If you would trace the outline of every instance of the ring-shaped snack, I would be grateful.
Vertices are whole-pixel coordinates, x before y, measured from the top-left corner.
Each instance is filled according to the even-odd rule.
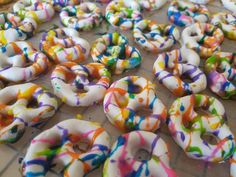
[[[214,15],[213,16],[211,22],[214,25],[219,27],[224,33],[225,37],[230,38],[228,39],[236,40],[236,16],[233,15],[229,13],[225,13],[222,12],[218,13]]]
[[[235,14],[236,12],[236,0],[221,0],[225,8],[227,9]]]
[[[201,22],[203,23],[208,22],[209,18],[209,12],[207,8],[204,5],[196,4],[189,2],[181,0],[175,0],[171,2],[171,3],[167,13],[169,20],[176,25],[181,26],[181,27],[188,26],[196,22]]]
[[[55,95],[62,99],[62,101],[71,106],[88,106],[96,104],[102,101],[105,95],[107,89],[109,88],[111,75],[104,65],[99,63],[90,63],[86,65],[79,65],[75,63],[71,62],[67,62],[60,65],[56,66],[55,70],[52,73],[51,80]]]
[[[235,85],[236,77],[236,53],[218,52],[206,60],[205,67],[205,69],[207,76],[209,86],[212,92],[216,93],[220,97],[225,99],[236,98],[236,83]]]
[[[198,93],[206,89],[207,85],[207,80],[205,74],[198,68],[200,61],[200,59],[197,53],[190,49],[185,48],[187,47],[183,47],[180,49],[176,49],[169,52],[166,52],[159,55],[153,66],[153,71],[157,80],[171,91],[174,95],[178,96],[182,96],[194,93]],[[186,82],[185,79],[189,79],[192,81],[190,82]]]
[[[178,29],[175,26],[171,25],[158,24],[150,20],[145,19],[135,23],[133,31],[133,35],[136,43],[146,50],[148,51],[155,52],[159,52],[163,51],[172,47],[180,37],[180,33]]]
[[[155,92],[155,85],[151,82],[143,77],[135,76],[128,76],[114,82],[107,91],[105,96],[103,105],[104,107],[104,111],[107,117],[111,123],[119,129],[123,131],[138,130],[153,131],[153,132],[160,128],[161,123],[165,121],[167,115],[167,111],[165,106],[162,102],[157,96]],[[150,114],[146,115],[140,115],[138,110],[147,110],[151,112]]]
[[[129,133],[119,136],[117,140],[112,147],[110,155],[106,161],[104,165],[103,173],[103,177],[126,177],[130,176],[135,177],[177,177],[174,171],[169,164],[169,158],[170,158],[169,154],[168,146],[159,135],[157,135],[151,132],[141,131],[134,131]],[[141,161],[137,159],[136,155],[140,150],[149,152],[149,159]]]
[[[135,47],[132,47],[128,45],[128,39],[124,36],[116,32],[112,33],[109,33],[97,39],[94,43],[91,50],[91,55],[94,61],[102,63],[106,66],[113,71],[114,74],[120,74],[126,71],[127,70],[132,69],[140,65],[142,60],[140,53]]]
[[[132,29],[135,22],[141,19],[142,19],[141,10],[141,8],[137,1],[133,0],[113,0],[108,4],[106,8],[106,12],[105,16],[107,20],[112,26],[122,28],[120,29],[125,30]]]
[[[143,9],[150,11],[156,10],[162,8],[167,2],[167,0],[138,0],[139,5],[140,4]]]
[[[94,3],[88,2],[84,2],[86,3],[81,3],[80,5],[74,6],[68,6],[62,9],[60,13],[60,18],[63,25],[67,27],[77,29],[75,30],[80,30],[87,31],[99,26],[103,20],[103,17],[101,9]]]
[[[25,18],[30,18],[34,19],[37,23],[41,23],[50,21],[54,15],[55,12],[53,6],[50,4],[46,2],[43,2],[39,0],[19,0],[13,5],[13,9],[14,13],[18,14],[20,17]]]
[[[195,94],[176,99],[169,110],[169,115],[168,126],[172,136],[177,144],[183,149],[188,156],[195,159],[199,159],[208,162],[221,162],[230,158],[234,151],[235,145],[234,136],[229,127],[225,124],[226,115],[225,110],[221,102],[219,102],[216,98],[207,96],[206,95]],[[205,135],[206,136],[214,138],[214,142],[204,139]]]
[[[201,57],[206,58],[207,58],[213,55],[213,53],[220,49],[220,46],[224,39],[224,35],[221,29],[211,24],[205,23],[196,23],[187,27],[183,30],[182,35],[183,44],[187,46],[187,47],[196,51]]]
[[[28,126],[35,126],[47,120],[47,118],[52,117],[56,111],[58,106],[56,98],[52,94],[41,87],[35,84],[31,83],[25,83],[27,84],[15,85],[6,87],[0,90],[0,143],[13,143],[19,140]]]
[[[4,45],[10,42],[17,41],[22,41],[27,39],[33,36],[34,35],[37,28],[37,24],[36,21],[31,18],[22,18],[19,16],[15,14],[11,13],[0,13],[0,46],[3,45]]]
[[[50,168],[54,168],[59,171],[63,171],[63,177],[82,177],[86,176],[86,174],[99,167],[106,159],[110,149],[110,138],[107,132],[97,123],[74,119],[70,119],[61,122],[57,124],[53,127],[49,129],[44,131],[37,136],[32,140],[30,145],[24,158],[21,165],[21,172],[24,177],[34,176],[38,176],[39,173],[41,177],[45,177],[47,173]]]
[[[51,59],[56,63],[61,63],[70,61],[75,62],[80,62],[84,60],[88,57],[90,50],[90,46],[88,42],[80,37],[78,32],[74,29],[70,28],[57,28],[59,29],[51,30],[43,35],[41,40],[40,43],[40,50],[42,51]]]
[[[27,81],[33,80],[34,79],[47,70],[50,65],[49,61],[46,55],[32,47],[33,46],[29,43],[22,41],[18,41],[20,42],[12,42],[0,47],[0,80],[4,80],[4,81],[17,83]]]

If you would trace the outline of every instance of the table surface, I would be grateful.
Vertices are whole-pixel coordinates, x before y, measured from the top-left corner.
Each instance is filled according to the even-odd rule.
[[[0,145],[0,177],[16,177],[21,176],[19,169],[19,161],[25,154],[29,145],[30,140],[42,131],[51,127],[57,123],[63,120],[75,118],[77,114],[80,114],[84,120],[95,121],[100,123],[109,133],[113,143],[122,133],[115,128],[108,120],[105,115],[101,104],[85,108],[78,108],[70,107],[64,104],[61,104],[57,113],[42,126],[34,128],[29,127],[22,138],[15,144]],[[188,158],[183,151],[183,150],[178,147],[171,137],[166,125],[163,124],[161,129],[156,132],[168,143],[171,154],[171,165],[175,170],[179,177],[225,177],[229,176],[229,162],[221,163],[206,163],[202,161]],[[102,26],[90,32],[81,32],[81,36],[90,42],[90,44],[102,34],[109,32],[118,31],[128,37],[130,45],[133,45],[140,49],[143,60],[142,65],[138,68],[117,76],[112,77],[113,81],[128,75],[136,75],[145,77],[157,84],[157,94],[164,104],[169,108],[171,104],[176,98],[174,95],[156,81],[152,72],[152,67],[157,55],[146,52],[134,44],[131,31],[121,31],[110,26],[105,22],[103,22]],[[228,119],[228,124],[235,135],[236,132],[236,106],[236,101],[230,100],[223,100],[218,98],[225,106]],[[29,40],[33,43],[34,47],[38,48],[40,39],[44,31],[56,26],[62,26],[59,21],[58,14],[56,14],[52,21],[41,25],[35,37]],[[167,3],[162,9],[151,12],[144,12],[144,18],[151,19],[159,23],[170,23],[167,18],[167,9],[169,4]],[[52,68],[50,71],[33,82],[42,85],[51,91],[52,91],[50,80],[50,76]],[[207,5],[207,6],[211,14],[222,11],[226,11],[219,0],[216,0]],[[225,39],[225,40],[222,46],[222,51],[231,52],[235,52],[236,46],[236,42]],[[101,167],[95,170],[88,175],[88,177],[98,177],[102,176],[103,165]],[[60,176],[56,171],[49,171],[46,177],[53,177]],[[11,11],[11,4],[9,5],[1,6],[0,11]],[[212,94],[208,88],[203,93],[212,96],[217,96]],[[91,57],[83,63],[93,62],[92,61]],[[177,44],[172,48],[176,48],[181,45]],[[102,5],[101,9],[105,9],[105,5]],[[203,61],[201,62],[201,69],[203,65]]]

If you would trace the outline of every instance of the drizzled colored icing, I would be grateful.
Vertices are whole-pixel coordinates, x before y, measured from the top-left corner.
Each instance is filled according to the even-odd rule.
[[[168,149],[166,144],[160,137],[160,136],[150,132],[142,131],[133,131],[133,132],[122,135],[119,137],[113,146],[110,154],[104,165],[103,176],[106,177],[124,177],[128,176],[137,177],[178,177],[169,165],[169,154]],[[144,149],[150,153],[150,160],[145,160],[139,161],[135,159],[135,155],[140,149]]]
[[[46,2],[42,2],[38,0],[19,0],[21,1],[17,1],[13,6],[13,9],[14,13],[15,13],[22,17],[30,18],[34,19],[37,23],[41,23],[46,22],[51,20],[55,13],[52,5]]]
[[[113,0],[108,4],[106,8],[106,12],[105,16],[107,20],[112,26],[122,28],[120,29],[125,30],[132,29],[135,21],[138,20],[142,19],[141,10],[141,8],[139,4],[134,0]]]
[[[195,22],[207,22],[209,19],[209,12],[207,8],[205,6],[197,4],[193,4],[193,3],[180,0],[175,0],[173,1],[172,1],[169,8],[168,9],[168,13],[167,13],[169,20],[175,24],[176,25],[183,27],[183,26],[187,26],[194,23]]]
[[[205,23],[195,23],[185,28],[182,33],[182,38],[184,45],[185,45],[189,48],[194,49],[201,57],[205,58],[209,57],[216,51],[220,49],[220,46],[224,39],[224,35],[220,28],[217,27],[211,24]]]
[[[103,17],[101,9],[94,3],[87,2],[85,3],[81,3],[80,5],[74,6],[68,6],[62,9],[62,10],[60,13],[60,18],[63,25],[69,27],[69,28],[73,28],[77,30],[90,30],[100,25],[103,19]]]
[[[159,9],[167,3],[167,0],[137,0],[139,4],[140,4],[143,9],[150,11]]]
[[[160,52],[165,50],[168,49],[173,46],[180,37],[180,33],[178,29],[174,26],[170,25],[158,24],[150,20],[142,20],[134,24],[133,34],[135,41],[138,44],[143,48],[149,51],[154,52]],[[148,32],[145,31],[148,30]]]
[[[102,101],[105,95],[105,93],[108,88],[110,84],[110,74],[103,64],[97,63],[90,63],[86,65],[80,65],[70,62],[68,62],[61,65],[56,66],[55,70],[52,73],[51,80],[52,78],[52,85],[54,89],[54,93],[66,103],[71,106],[89,106],[98,103]],[[97,79],[97,81],[93,80]]]
[[[226,116],[224,107],[218,100],[213,97],[208,97],[210,96],[196,94],[179,98],[173,103],[169,111],[170,117],[169,115],[168,126],[172,136],[176,142],[185,152],[189,157],[196,159],[200,159],[209,162],[221,162],[228,159],[234,151],[235,145],[234,138],[233,134],[225,123]],[[202,140],[202,136],[209,134],[218,138],[216,144],[212,144],[206,140]],[[208,112],[204,114],[196,112],[196,109],[201,109],[201,108]]]
[[[7,143],[5,142],[11,143],[16,142],[21,137],[25,130],[27,126],[33,126],[37,125],[43,121],[47,120],[47,118],[53,116],[58,106],[57,101],[53,95],[39,86],[35,84],[31,83],[26,83],[26,84],[10,86],[0,90],[0,143]],[[35,100],[38,104],[34,107],[31,107],[31,100]],[[8,104],[15,99],[16,102],[12,104]]]
[[[205,69],[207,74],[208,82],[209,86],[211,90],[212,91],[221,97],[225,99],[229,99],[234,97],[235,95],[236,97],[236,83],[235,85],[236,77],[236,70],[235,66],[236,62],[236,56],[234,53],[218,52],[209,58],[208,58],[205,64]]]
[[[88,57],[90,49],[90,46],[88,42],[80,37],[78,32],[74,29],[70,28],[57,28],[59,29],[51,30],[46,33],[44,33],[42,38],[40,42],[40,50],[41,50],[45,53],[56,63],[61,63],[69,61],[76,62],[80,62],[84,60]]]
[[[46,71],[49,66],[49,62],[46,56],[42,53],[33,48],[30,43],[25,42],[21,41],[23,42],[12,42],[0,47],[0,56],[1,60],[0,67],[0,76],[1,80],[12,82],[20,82],[29,81],[36,78],[37,77],[41,74]]]
[[[6,13],[0,13],[0,46],[9,43],[9,42],[26,40],[28,38],[32,37],[35,33],[36,27],[37,29],[37,24],[33,19],[29,18],[22,18],[19,16],[15,14],[10,13],[4,14]]]
[[[177,96],[181,96],[194,93],[198,93],[202,91],[206,88],[207,84],[206,76],[205,75],[198,67],[200,60],[200,59],[197,53],[190,49],[188,49],[184,47],[180,48],[182,49],[176,49],[159,55],[157,59],[154,64],[153,69],[155,76],[159,82],[167,87],[171,92]],[[183,77],[187,77],[191,79],[191,82],[185,82]]]
[[[128,45],[128,39],[124,36],[116,32],[112,33],[109,33],[96,40],[92,46],[91,53],[91,55],[94,61],[102,63],[107,66],[110,70],[112,70],[114,74],[120,74],[127,70],[132,69],[140,65],[142,60],[140,53],[135,47],[132,47]]]
[[[58,169],[56,171],[63,171],[63,177],[82,177],[94,169],[99,167],[106,159],[110,149],[110,138],[106,131],[101,126],[96,123],[74,119],[70,119],[59,123],[53,127],[43,132],[33,139],[28,149],[25,157],[22,162],[21,171],[24,177],[31,177],[46,176],[46,174],[50,168]]]
[[[229,13],[225,13],[221,12],[216,14],[212,17],[211,23],[219,27],[224,33],[225,37],[230,38],[228,39],[236,40],[236,16]]]
[[[142,77],[136,76],[129,76],[121,79],[113,83],[107,91],[104,100],[104,111],[110,122],[114,125],[121,130],[142,130],[153,131],[157,130],[160,126],[161,122],[164,121],[167,115],[165,106],[158,98],[155,93],[155,88],[154,84]],[[137,114],[137,111],[144,108],[153,112],[150,115],[144,116]]]

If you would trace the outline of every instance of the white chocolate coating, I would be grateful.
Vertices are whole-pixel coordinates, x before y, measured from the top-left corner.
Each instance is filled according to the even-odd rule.
[[[51,30],[44,34],[40,42],[40,50],[47,54],[48,57],[52,59],[55,63],[61,63],[70,61],[75,62],[80,62],[84,60],[88,57],[90,50],[90,45],[85,39],[81,38],[79,34],[75,29],[69,28],[57,28],[59,29]]]
[[[106,161],[104,166],[103,173],[103,177],[124,177],[128,176],[137,177],[177,177],[174,171],[169,164],[169,153],[167,145],[161,138],[160,136],[155,134],[151,132],[141,131],[133,131],[126,134],[121,135],[115,143],[112,148],[110,155]],[[135,158],[135,154],[141,149],[145,150],[150,153],[150,159],[148,160],[140,161]]]
[[[27,83],[25,84],[9,86],[1,90],[0,91],[0,113],[1,117],[5,117],[7,119],[1,119],[4,123],[5,126],[0,127],[0,142],[4,143],[7,142],[11,143],[17,141],[21,137],[25,130],[27,126],[31,126],[39,124],[44,121],[48,118],[54,115],[56,111],[58,106],[56,98],[49,92],[37,85],[32,83]],[[31,107],[31,102],[32,100],[38,103],[36,106]],[[10,102],[16,100],[16,102],[12,103]]]
[[[51,20],[54,15],[55,12],[53,6],[50,4],[46,2],[43,2],[39,0],[18,0],[13,6],[13,11],[19,15],[24,17],[33,18],[37,23],[41,23],[46,22]]]
[[[12,42],[7,44],[7,45],[0,47],[0,76],[2,80],[10,82],[16,82],[16,83],[20,82],[29,81],[34,79],[44,72],[46,71],[49,66],[49,62],[47,57],[43,53],[38,51],[32,47],[30,43],[25,42],[21,41],[22,42]]]
[[[198,93],[206,89],[207,84],[207,80],[205,74],[198,68],[199,62],[200,64],[200,59],[197,53],[192,50],[185,47],[180,48],[182,49],[176,49],[159,55],[155,62],[153,66],[153,71],[158,81],[165,86],[174,94],[177,96],[181,96],[193,93]],[[184,81],[184,77],[189,76],[187,77],[191,79],[191,82],[186,82]]]
[[[90,63],[86,65],[79,65],[75,63],[70,62],[58,65],[52,73],[51,80],[52,78],[52,87],[53,85],[55,95],[62,99],[62,101],[71,106],[88,106],[93,105],[102,101],[108,88],[110,84],[110,74],[103,64],[97,63]],[[98,81],[94,81],[95,78]]]
[[[111,123],[121,130],[125,131],[128,130],[139,130],[154,131],[160,128],[161,123],[165,121],[167,115],[165,106],[155,93],[155,85],[151,82],[143,77],[137,76],[127,76],[113,83],[107,91],[105,96],[103,106],[104,104],[104,111],[107,117]],[[138,115],[137,111],[144,108],[151,111],[150,115]]]
[[[224,107],[216,98],[207,96],[207,95],[195,94],[176,99],[172,105],[169,111],[170,116],[169,117],[168,124],[169,130],[176,143],[181,147],[190,158],[199,159],[208,162],[221,162],[226,160],[231,157],[231,156],[234,151],[235,145],[234,136],[230,129],[225,122],[226,118],[226,115]],[[205,135],[211,135],[215,137],[216,143],[213,144],[201,138]],[[206,113],[200,113],[195,110],[200,109],[206,111]]]
[[[25,157],[22,162],[21,171],[24,177],[27,177],[36,174],[40,174],[40,177],[44,177],[48,171],[51,167],[59,171],[64,171],[63,177],[84,177],[88,173],[94,169],[99,167],[105,160],[109,152],[110,148],[110,138],[107,132],[98,123],[74,119],[70,119],[61,122],[57,124],[53,127],[43,132],[33,139],[28,149]],[[82,146],[86,144],[86,148]]]

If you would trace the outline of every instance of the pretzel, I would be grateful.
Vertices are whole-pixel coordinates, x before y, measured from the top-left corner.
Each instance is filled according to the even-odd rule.
[[[60,18],[63,25],[67,27],[76,29],[77,30],[82,30],[87,31],[99,26],[101,23],[103,19],[103,16],[100,8],[94,3],[88,2],[84,2],[86,3],[81,3],[80,5],[74,6],[68,6],[62,9],[62,10],[60,13]]]
[[[52,5],[46,2],[42,2],[38,0],[18,0],[13,6],[13,12],[17,14],[22,17],[30,18],[34,19],[37,23],[41,23],[50,21],[54,15],[55,12]]]
[[[200,59],[197,53],[190,49],[185,48],[187,47],[183,47],[180,49],[176,49],[159,55],[153,66],[153,71],[158,81],[170,90],[173,94],[177,96],[181,96],[193,93],[198,93],[206,89],[207,83],[206,77],[204,73],[198,68],[200,61]],[[184,81],[184,77],[185,77],[187,76],[191,79],[190,83]]]
[[[194,4],[190,2],[179,0],[176,0],[172,1],[169,8],[168,7],[168,12],[167,14],[170,21],[174,23],[174,24],[182,27],[184,26],[188,26],[196,22],[207,22],[209,19],[209,12],[207,8],[203,5],[198,4]]]
[[[99,62],[103,64],[113,71],[114,74],[120,74],[126,71],[127,70],[132,69],[139,66],[140,65],[142,60],[140,52],[134,47],[128,45],[128,39],[124,36],[116,32],[112,33],[109,33],[104,35],[96,40],[93,45],[91,51],[91,55],[93,59],[95,62]]]
[[[142,19],[141,10],[141,8],[139,4],[134,0],[113,0],[108,4],[106,8],[106,12],[105,16],[107,20],[112,26],[122,28],[120,29],[125,30],[132,29],[135,21]]]
[[[33,174],[40,174],[41,177],[46,176],[46,174],[50,168],[55,168],[59,171],[63,171],[63,177],[82,177],[100,166],[106,159],[110,149],[110,138],[107,132],[97,123],[74,119],[70,119],[61,122],[57,124],[53,127],[41,133],[32,140],[25,157],[22,162],[21,169],[22,175],[25,177],[31,176]]]
[[[219,50],[220,50],[220,46],[224,39],[224,35],[220,28],[216,27],[213,25],[206,23],[196,23],[187,27],[183,30],[182,35],[183,44],[187,46],[188,48],[193,49],[202,57],[205,58],[210,57],[215,52]]]
[[[222,98],[227,99],[228,99],[232,98],[236,96],[236,85],[234,82],[236,79],[236,55],[233,53],[222,52],[218,52],[209,58],[208,58],[205,64],[205,68],[207,75],[209,87],[210,87],[211,91],[215,93]]]
[[[61,63],[70,61],[75,62],[80,62],[84,60],[88,57],[90,50],[90,46],[88,42],[80,37],[78,32],[74,29],[70,28],[59,28],[54,30],[50,30],[49,32],[43,34],[43,36],[40,42],[40,50],[42,51],[51,59],[56,63]]]
[[[213,16],[211,22],[214,25],[219,27],[224,33],[225,37],[230,38],[228,39],[236,40],[236,16],[232,15],[232,14],[220,12],[221,13],[218,13],[214,15]]]
[[[37,24],[36,21],[31,18],[22,18],[19,16],[15,14],[11,13],[0,13],[0,46],[3,45],[5,45],[10,42],[19,41],[23,41],[33,36],[34,35],[37,28]]]
[[[121,79],[113,83],[107,91],[105,96],[103,106],[104,104],[104,111],[106,115],[110,122],[122,131],[137,130],[153,131],[153,132],[159,128],[161,123],[165,121],[167,115],[166,112],[166,107],[156,95],[155,92],[155,87],[153,83],[142,77],[136,76],[129,76]],[[137,111],[143,108],[147,109],[152,112],[150,115],[144,116],[138,114]]]
[[[118,176],[123,177],[133,176],[140,177],[178,177],[174,171],[169,164],[169,151],[167,145],[160,136],[155,134],[151,132],[141,131],[135,131],[119,136],[112,148],[111,153],[105,163],[103,171],[103,177],[116,177]],[[137,153],[142,149],[148,151],[150,156],[150,160],[143,160],[143,161],[135,159],[135,153]]]
[[[180,33],[178,29],[175,26],[171,25],[158,24],[150,20],[141,20],[134,25],[133,34],[136,43],[148,51],[155,52],[159,52],[163,51],[172,47],[180,37]],[[143,31],[148,30],[148,32],[143,33],[145,32]]]
[[[50,65],[47,56],[33,48],[31,44],[26,42],[20,41],[18,42],[12,42],[7,44],[7,45],[0,47],[0,79],[5,81],[18,83],[19,82],[29,81],[34,79],[47,70]]]
[[[168,126],[172,136],[177,144],[181,147],[190,158],[198,159],[203,160],[207,162],[221,162],[230,158],[233,152],[235,147],[234,136],[225,122],[226,117],[225,110],[222,104],[216,98],[205,95],[196,94],[196,95],[185,96],[174,101],[169,111],[169,115]],[[213,144],[201,138],[205,135],[211,135],[216,137],[217,142]],[[201,108],[206,112],[200,113],[196,112],[196,110]]]
[[[52,94],[41,87],[35,84],[31,83],[27,83],[25,84],[9,86],[0,90],[0,143],[13,143],[19,140],[24,133],[26,128],[29,126],[35,126],[41,123],[54,115],[56,111],[58,106],[56,98]],[[15,100],[17,102],[10,103]],[[33,105],[35,101],[37,105]]]
[[[65,103],[71,106],[88,106],[93,105],[103,100],[105,93],[109,86],[110,82],[110,74],[103,64],[97,63],[90,63],[86,65],[80,65],[71,62],[67,62],[57,66],[53,72],[51,77],[55,95],[62,99]],[[97,81],[94,80],[97,79]]]

